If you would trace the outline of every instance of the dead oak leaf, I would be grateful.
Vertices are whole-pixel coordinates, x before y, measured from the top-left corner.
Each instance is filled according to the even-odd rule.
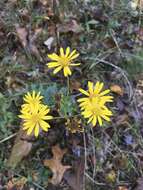
[[[48,160],[44,160],[44,164],[45,166],[50,168],[52,170],[53,174],[53,176],[50,181],[52,184],[56,185],[60,183],[63,177],[64,173],[67,169],[71,168],[71,166],[64,166],[61,162],[62,159],[67,150],[65,148],[64,150],[60,149],[59,145],[56,145],[52,147],[53,158]]]

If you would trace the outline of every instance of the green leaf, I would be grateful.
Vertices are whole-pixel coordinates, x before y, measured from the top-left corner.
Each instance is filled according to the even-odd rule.
[[[60,105],[60,115],[65,117],[74,115],[74,112],[75,114],[77,109],[75,101],[72,97],[73,96],[68,96],[62,95]]]

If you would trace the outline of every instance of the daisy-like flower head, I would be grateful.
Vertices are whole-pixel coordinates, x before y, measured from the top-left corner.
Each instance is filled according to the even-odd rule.
[[[53,117],[49,115],[46,115],[49,113],[50,109],[45,105],[41,104],[37,107],[32,109],[30,112],[26,110],[22,109],[21,110],[21,115],[18,116],[23,119],[23,130],[26,130],[27,131],[27,135],[29,135],[33,132],[36,137],[38,137],[40,129],[45,130],[43,131],[48,131],[48,128],[50,128],[50,125],[44,120],[51,120]]]
[[[47,64],[48,68],[54,68],[54,69],[53,73],[55,74],[59,72],[61,70],[63,70],[63,73],[65,77],[67,77],[72,74],[70,67],[73,66],[77,66],[81,64],[79,63],[73,63],[73,60],[77,58],[79,55],[80,54],[75,51],[77,50],[72,50],[74,51],[70,52],[70,48],[68,47],[67,47],[65,52],[64,54],[64,49],[62,48],[60,48],[60,55],[54,54],[56,53],[48,54],[48,57],[53,61]]]
[[[40,95],[40,92],[37,93],[37,95],[35,91],[34,91],[30,94],[29,92],[25,95],[23,99],[25,103],[22,105],[23,112],[25,109],[25,111],[29,111],[29,112],[33,110],[34,109],[38,109],[38,108],[41,103],[42,98],[43,100],[43,96]]]
[[[109,102],[113,102],[113,96],[105,95],[107,94],[111,91],[108,89],[101,92],[101,91],[103,88],[104,84],[99,82],[99,80],[94,86],[93,82],[88,81],[88,89],[86,92],[85,90],[80,88],[79,91],[83,94],[87,96],[83,98],[79,98],[77,101],[81,104],[78,105],[80,106],[82,110],[86,108],[86,105],[88,108],[88,106],[91,102],[92,100],[97,99],[98,99],[98,101],[102,100],[102,103],[106,104],[104,103]]]
[[[102,119],[107,120],[105,121],[110,121],[110,116],[112,116],[113,115],[111,111],[105,106],[104,101],[101,100],[100,102],[98,99],[93,99],[91,103],[89,103],[85,110],[80,113],[82,114],[84,118],[88,119],[88,123],[90,123],[91,122],[93,126],[96,126],[98,120],[100,126],[102,126],[103,122]]]

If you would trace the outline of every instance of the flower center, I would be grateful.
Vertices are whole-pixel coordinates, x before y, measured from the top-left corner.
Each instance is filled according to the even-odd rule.
[[[98,105],[101,99],[100,96],[93,94],[92,93],[89,97],[91,103],[93,104],[97,104]]]
[[[60,65],[64,66],[62,67],[68,66],[70,62],[68,58],[66,57],[61,57],[59,61]]]
[[[31,118],[31,121],[36,124],[37,123],[38,123],[40,119],[39,114],[33,114]]]
[[[91,110],[94,116],[95,115],[100,115],[101,111],[100,98],[101,97],[95,97],[91,98],[90,102],[91,100],[91,105],[90,103],[91,107]]]

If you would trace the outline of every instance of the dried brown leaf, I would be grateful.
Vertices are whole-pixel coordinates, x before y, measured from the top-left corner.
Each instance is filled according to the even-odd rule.
[[[27,178],[23,177],[19,178],[13,178],[10,180],[9,180],[7,185],[6,186],[7,190],[12,190],[17,189],[18,190],[22,190],[24,186],[27,182]]]
[[[62,24],[58,26],[58,30],[60,33],[64,33],[71,32],[78,34],[82,32],[83,30],[82,26],[78,23],[77,22],[76,20],[72,19],[67,22],[63,23]]]
[[[119,186],[117,190],[127,190],[129,189],[125,186]]]
[[[61,162],[62,159],[67,150],[65,148],[64,150],[60,149],[59,145],[56,145],[52,147],[53,158],[48,160],[44,160],[44,164],[45,166],[50,168],[52,170],[53,174],[53,176],[50,181],[52,184],[56,185],[60,183],[66,170],[72,167],[70,166],[64,166]]]
[[[12,150],[12,151],[8,160],[7,165],[10,167],[15,168],[20,161],[25,157],[28,155],[31,150],[32,146],[32,143],[27,141],[27,139],[25,138],[26,139],[22,138],[25,136],[26,137],[26,136],[25,132],[21,129],[18,134],[13,147]],[[29,138],[31,138],[30,136]]]
[[[24,48],[26,47],[28,43],[27,39],[28,33],[26,28],[18,26],[19,25],[16,25],[16,29],[17,35],[20,41]]]

